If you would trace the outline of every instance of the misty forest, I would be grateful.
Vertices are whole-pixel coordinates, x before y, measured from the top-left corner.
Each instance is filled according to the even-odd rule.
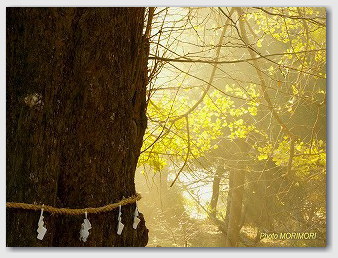
[[[7,8],[6,70],[7,74],[6,190],[7,202],[32,204],[36,209],[7,206],[6,237],[8,246],[137,246],[160,247],[326,247],[326,9],[317,7],[168,7],[119,8]],[[42,204],[59,208],[82,209],[116,203],[127,200],[122,206],[102,212],[87,212],[91,227],[86,239],[79,232],[85,215],[68,214],[47,209],[43,215],[45,231],[41,239],[36,238],[40,211]],[[135,201],[138,192],[143,198]],[[121,222],[124,226],[117,235]]]

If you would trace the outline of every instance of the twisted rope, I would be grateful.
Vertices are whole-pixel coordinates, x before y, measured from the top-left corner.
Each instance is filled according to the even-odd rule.
[[[46,205],[30,204],[24,203],[10,202],[6,202],[6,208],[13,208],[31,210],[39,210],[44,209],[44,211],[54,214],[78,215],[86,213],[84,212],[91,213],[98,213],[107,212],[112,210],[120,206],[121,205],[122,206],[133,203],[141,199],[141,196],[138,192],[137,194],[128,198],[126,198],[118,202],[95,208],[91,207],[79,209],[63,208],[58,208],[51,206]]]

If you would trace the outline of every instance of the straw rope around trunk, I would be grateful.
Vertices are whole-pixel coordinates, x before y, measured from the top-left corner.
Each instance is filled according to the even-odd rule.
[[[123,206],[129,204],[134,203],[142,198],[140,194],[138,193],[134,196],[132,196],[128,198],[126,198],[116,203],[114,203],[99,207],[94,207],[96,208],[91,207],[78,209],[64,208],[59,208],[51,206],[46,205],[32,204],[23,203],[11,202],[6,202],[6,208],[26,209],[27,210],[40,210],[42,209],[47,212],[54,214],[77,215],[83,214],[87,212],[88,214],[91,213],[98,213],[107,212],[112,210],[120,206]]]

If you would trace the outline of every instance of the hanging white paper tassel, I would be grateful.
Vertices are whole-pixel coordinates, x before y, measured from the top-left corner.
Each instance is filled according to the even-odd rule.
[[[117,234],[120,235],[121,235],[124,227],[124,225],[121,221],[121,217],[122,213],[121,210],[121,206],[120,204],[119,209],[118,221],[118,225]]]
[[[85,212],[85,217],[84,221],[81,226],[80,235],[80,240],[84,242],[86,242],[89,235],[89,231],[92,227],[91,228],[91,224],[87,217],[87,212]]]
[[[136,230],[139,223],[141,220],[138,218],[139,214],[137,206],[136,206],[134,214],[134,219],[133,226],[134,230],[135,228]]]
[[[44,228],[44,223],[43,219],[44,219],[43,213],[44,209],[42,207],[40,217],[38,222],[38,226],[37,233],[38,231],[37,239],[42,240],[43,240],[44,237],[46,232],[47,232],[47,228],[45,226]]]

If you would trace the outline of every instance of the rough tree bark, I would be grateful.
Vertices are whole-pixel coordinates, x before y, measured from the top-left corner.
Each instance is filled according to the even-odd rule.
[[[145,8],[7,8],[7,201],[43,204],[59,207],[81,208],[102,206],[135,194],[134,175],[146,125],[146,97],[148,45],[142,35],[144,23]],[[42,242],[35,237],[40,212],[15,209],[7,209],[7,246],[146,246],[148,239],[148,233],[143,217],[136,231],[132,227],[135,204],[122,206],[122,221],[125,227],[121,236],[116,235],[118,210],[88,216],[92,226],[88,240],[85,244],[79,240],[79,232],[84,216],[55,215],[45,214],[45,220],[48,230]]]

